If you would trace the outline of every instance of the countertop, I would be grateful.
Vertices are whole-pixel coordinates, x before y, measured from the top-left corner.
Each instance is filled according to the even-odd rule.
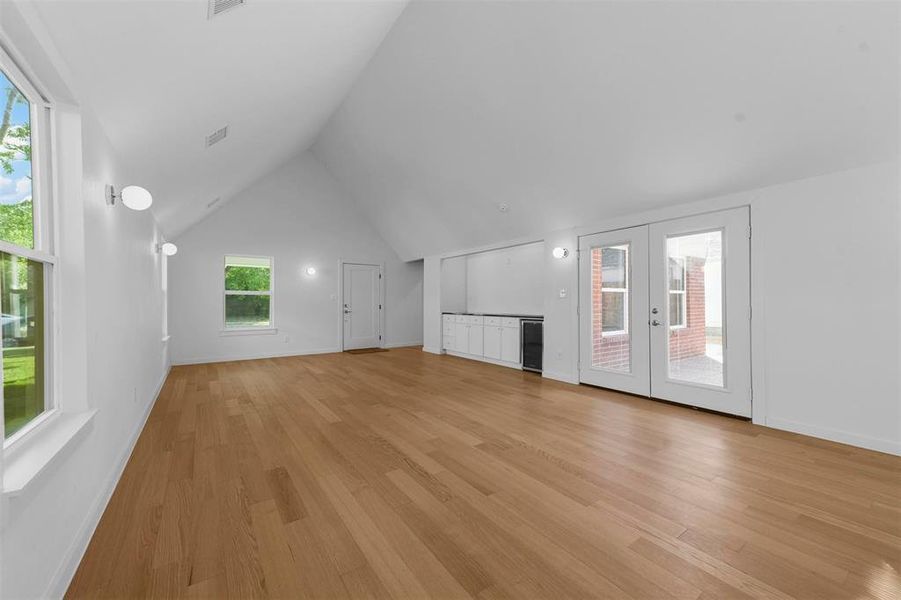
[[[543,315],[529,315],[508,313],[488,312],[490,313],[478,312],[448,311],[442,311],[442,314],[462,315],[485,316],[512,317],[526,319],[534,319],[543,320]]]

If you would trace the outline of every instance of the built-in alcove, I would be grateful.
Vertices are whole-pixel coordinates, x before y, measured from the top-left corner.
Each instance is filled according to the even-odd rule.
[[[544,242],[536,242],[442,259],[441,267],[441,312],[449,312],[524,315],[542,315],[543,309]]]

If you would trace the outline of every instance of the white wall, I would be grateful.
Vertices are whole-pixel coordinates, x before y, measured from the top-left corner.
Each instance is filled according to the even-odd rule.
[[[467,256],[445,258],[441,262],[441,310],[445,312],[465,312],[467,308]]]
[[[898,376],[899,339],[899,179],[897,162],[883,164],[758,190],[752,202],[754,280],[759,301],[754,307],[755,320],[762,321],[762,345],[755,357],[763,362],[767,425],[901,454],[901,389]]]
[[[55,367],[61,383],[59,405],[64,412],[97,410],[93,419],[18,496],[4,499],[0,598],[41,598],[62,596],[80,560],[168,369],[167,349],[162,342],[162,306],[160,256],[153,250],[159,235],[153,215],[105,205],[104,184],[139,181],[140,175],[117,162],[117,155],[86,105],[79,109],[59,103],[57,107],[58,172],[59,276],[58,303],[60,360]],[[22,20],[14,4],[3,5],[2,38],[29,59],[29,65],[55,98],[67,98],[68,90],[62,88],[53,54],[44,54],[46,40],[30,27],[35,22]]]
[[[901,304],[901,249],[899,245],[899,163],[889,162],[628,216],[545,234],[544,256],[545,376],[571,382],[578,382],[577,260],[574,253],[561,261],[550,256],[550,247],[577,248],[577,236],[742,205],[751,205],[752,228],[752,271],[754,422],[901,455],[901,380],[899,376],[901,330],[898,309]],[[424,292],[428,298],[439,283],[426,275]],[[437,310],[425,310],[426,324],[441,321]]]
[[[442,261],[440,257],[425,257],[423,261],[423,351],[439,354],[443,353],[441,347],[442,325],[441,314],[442,308],[441,304],[442,286]]]
[[[384,282],[386,293],[384,334],[387,346],[422,344],[422,261],[403,263],[379,236],[354,204],[342,195],[331,176],[310,153],[304,153],[264,177],[176,240],[180,250],[169,264],[169,316],[173,363],[187,363],[338,351],[340,347],[339,259],[385,263]],[[222,265],[225,254],[273,256],[274,260],[275,324],[277,335],[222,336]],[[308,276],[303,272],[308,265],[317,268],[316,276]]]
[[[542,315],[544,306],[544,243],[540,242],[467,255],[466,260],[466,285],[467,311],[477,313],[487,313],[491,312],[530,315]]]

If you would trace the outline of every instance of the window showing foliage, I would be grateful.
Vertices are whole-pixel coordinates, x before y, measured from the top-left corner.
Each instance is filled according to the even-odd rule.
[[[225,271],[225,289],[239,291],[268,291],[270,288],[270,271],[269,267],[247,266],[227,265]]]
[[[267,258],[253,257],[227,256],[225,260],[224,285],[225,292],[224,307],[225,325],[226,329],[242,329],[271,327],[272,293],[271,294],[272,278],[271,260]]]
[[[29,102],[15,85],[11,83],[4,73],[0,70],[0,109],[3,113],[0,117],[0,239],[27,248],[32,248],[34,244],[32,190],[32,158],[30,108]]]

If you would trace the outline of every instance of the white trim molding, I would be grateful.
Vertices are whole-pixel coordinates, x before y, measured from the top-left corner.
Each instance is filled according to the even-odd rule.
[[[241,361],[258,360],[296,356],[300,356],[324,354],[341,353],[340,349],[335,346],[326,348],[276,353],[255,353],[237,354],[215,357],[200,357],[173,361],[173,366],[179,366]]]
[[[768,417],[765,426],[771,428],[814,437],[870,450],[901,456],[901,441],[896,441],[870,437],[856,434],[821,426],[802,423],[778,418]]]

